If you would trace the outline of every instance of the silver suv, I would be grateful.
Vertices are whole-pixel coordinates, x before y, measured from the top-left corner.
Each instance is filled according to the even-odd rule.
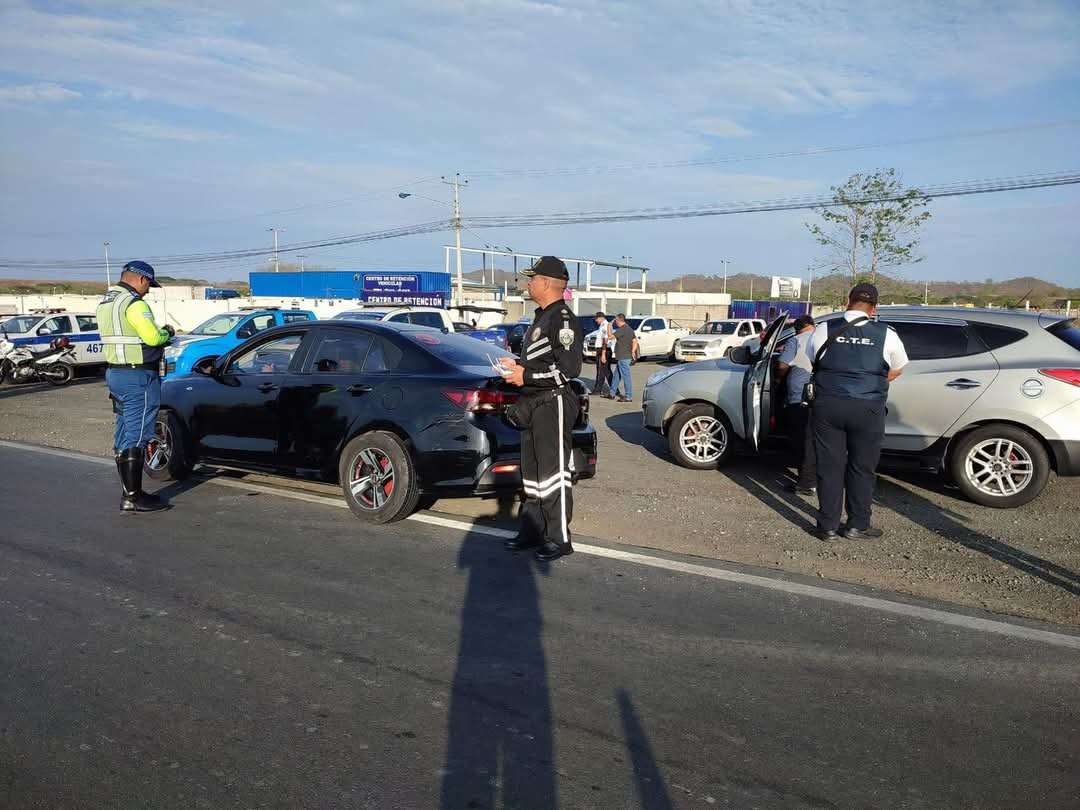
[[[1080,475],[1080,321],[1036,313],[961,308],[881,307],[877,318],[895,328],[904,342],[911,362],[890,388],[882,465],[904,464],[948,474],[969,500],[992,507],[1011,508],[1038,497],[1053,470],[1059,475]],[[643,394],[644,426],[665,435],[674,458],[683,466],[698,469],[715,468],[729,460],[738,442],[756,452],[770,436],[782,435],[782,393],[776,389],[773,367],[774,351],[793,333],[780,317],[763,333],[760,350],[739,347],[730,359],[703,361],[662,371],[649,378]],[[834,313],[818,319],[819,323],[842,315]]]

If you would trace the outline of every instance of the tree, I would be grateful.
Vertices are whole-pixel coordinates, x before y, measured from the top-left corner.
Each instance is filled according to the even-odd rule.
[[[926,209],[930,200],[916,188],[905,189],[895,169],[883,169],[870,174],[855,173],[841,186],[833,188],[833,203],[814,210],[824,222],[805,224],[811,234],[829,253],[819,265],[831,272],[843,271],[853,284],[864,279],[875,283],[880,272],[887,268],[917,263],[923,259],[915,253],[918,243],[918,229],[931,215]]]

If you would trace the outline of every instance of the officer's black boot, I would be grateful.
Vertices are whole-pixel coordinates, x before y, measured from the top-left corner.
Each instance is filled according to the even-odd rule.
[[[144,456],[144,449],[136,447],[123,450],[117,457],[117,463],[123,487],[123,493],[121,507],[122,512],[151,512],[163,510],[169,507],[156,496],[142,492],[142,480]]]
[[[571,555],[574,550],[571,543],[556,543],[551,541],[547,541],[534,553],[537,559],[544,562],[552,561],[561,557]]]

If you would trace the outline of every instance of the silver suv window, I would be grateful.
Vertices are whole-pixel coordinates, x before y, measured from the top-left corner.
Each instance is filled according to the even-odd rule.
[[[939,359],[968,356],[985,352],[986,348],[964,324],[951,324],[896,320],[892,321],[883,321],[895,329],[901,339],[910,360],[920,360]]]

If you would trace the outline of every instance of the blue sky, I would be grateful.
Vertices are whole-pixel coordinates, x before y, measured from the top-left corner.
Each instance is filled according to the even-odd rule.
[[[449,191],[432,178],[459,170],[473,179],[462,200],[466,215],[629,208],[766,199],[826,191],[853,172],[891,165],[914,185],[1080,168],[1080,124],[861,151],[650,170],[642,164],[701,160],[1080,120],[1080,5],[1074,2],[627,2],[548,3],[537,0],[354,3],[314,1],[278,8],[245,0],[33,3],[5,0],[0,5],[0,164],[3,258],[80,258],[97,256],[107,238],[117,259],[270,245],[269,225],[284,227],[283,243],[368,231],[442,218],[447,209],[419,198],[399,200],[397,190],[445,199]],[[612,259],[625,255],[653,268],[653,277],[720,272],[719,258],[731,259],[731,272],[797,275],[820,254],[802,224],[810,214],[790,212],[658,222],[481,231],[480,238],[524,251]],[[923,240],[924,262],[901,270],[910,279],[1005,278],[1028,274],[1080,286],[1080,186],[935,201]],[[308,253],[307,262],[329,266],[441,268],[445,233]],[[484,174],[500,170],[627,166],[634,169],[576,174]],[[242,277],[259,263],[251,260],[190,273],[218,279]]]

